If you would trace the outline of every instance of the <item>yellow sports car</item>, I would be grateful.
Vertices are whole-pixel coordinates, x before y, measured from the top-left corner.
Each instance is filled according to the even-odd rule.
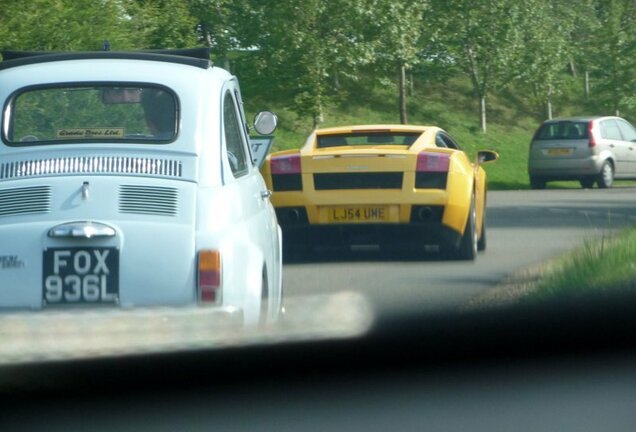
[[[272,199],[283,233],[284,246],[288,253],[316,245],[378,245],[382,248],[437,245],[440,251],[452,259],[473,260],[486,245],[485,209],[486,197],[486,174],[479,164],[499,159],[493,151],[479,151],[476,163],[471,162],[452,137],[441,128],[429,126],[382,125],[355,126],[319,129],[310,134],[303,148],[278,152],[269,155],[263,167],[263,173],[268,186],[273,192]]]

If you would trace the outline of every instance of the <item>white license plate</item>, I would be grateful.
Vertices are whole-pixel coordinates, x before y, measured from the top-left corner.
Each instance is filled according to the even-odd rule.
[[[42,296],[43,304],[47,306],[58,305],[87,304],[116,304],[119,300],[119,251],[115,248],[101,248],[85,247],[83,248],[53,248],[45,249],[43,255],[43,287]]]

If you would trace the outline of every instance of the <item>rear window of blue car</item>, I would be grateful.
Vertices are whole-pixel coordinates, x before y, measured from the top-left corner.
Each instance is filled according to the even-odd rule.
[[[534,140],[563,140],[588,139],[588,121],[559,121],[557,122],[546,122],[539,128],[534,137]]]
[[[14,94],[5,110],[3,122],[3,140],[8,144],[14,146],[31,146],[40,144],[63,143],[108,142],[136,142],[161,143],[171,142],[176,138],[178,121],[178,100],[171,90],[160,86],[118,83],[116,84],[81,84],[31,87],[22,90]]]
[[[366,132],[362,133],[353,133],[341,134],[317,135],[317,148],[323,148],[343,146],[372,145],[372,146],[385,145],[404,145],[409,146],[413,144],[421,134],[420,132],[381,132],[377,133],[373,132]]]

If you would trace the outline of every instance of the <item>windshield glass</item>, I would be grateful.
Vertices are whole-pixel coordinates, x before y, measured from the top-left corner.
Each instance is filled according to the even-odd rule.
[[[147,350],[164,351],[266,341],[357,335],[385,316],[413,313],[462,313],[473,306],[496,307],[553,298],[565,293],[606,292],[634,286],[636,263],[636,146],[604,138],[604,131],[623,136],[627,123],[636,124],[636,70],[631,63],[636,40],[636,2],[593,0],[583,2],[453,1],[365,1],[311,2],[215,1],[160,2],[107,0],[46,2],[9,0],[0,17],[0,40],[14,52],[1,51],[0,69],[0,341],[0,362],[48,350],[72,357]],[[259,111],[272,110],[280,120],[262,167],[249,145]],[[284,333],[279,337],[259,334],[261,320]],[[230,321],[232,326],[211,325],[216,313]],[[192,45],[212,48],[192,58]]]
[[[8,126],[4,133],[4,137],[8,144],[15,146],[27,146],[47,143],[73,143],[91,141],[106,141],[110,142],[131,141],[170,141],[176,136],[177,114],[177,102],[175,96],[166,89],[153,86],[103,85],[77,85],[68,86],[40,87],[23,90],[15,95],[10,105],[4,124]]]

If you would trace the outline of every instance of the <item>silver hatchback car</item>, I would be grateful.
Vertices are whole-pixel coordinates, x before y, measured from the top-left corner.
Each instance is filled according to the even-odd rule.
[[[592,188],[595,182],[599,188],[608,188],[612,186],[614,179],[636,179],[636,129],[624,118],[608,117],[585,117],[554,119],[544,122],[535,133],[530,145],[528,171],[531,189],[544,189],[547,181],[562,180],[578,180],[583,188]]]

